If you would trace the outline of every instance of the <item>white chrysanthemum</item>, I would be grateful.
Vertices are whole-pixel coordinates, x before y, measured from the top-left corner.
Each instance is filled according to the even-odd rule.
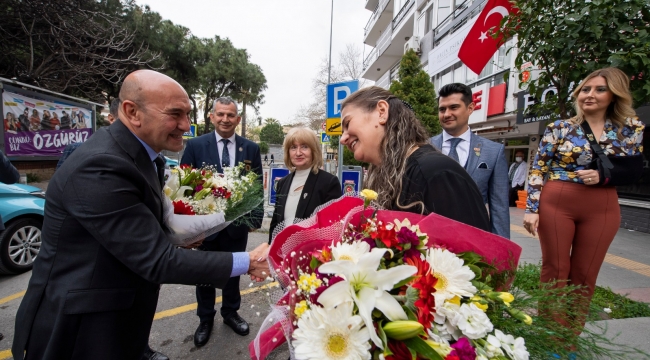
[[[360,316],[352,314],[353,302],[345,302],[333,309],[327,310],[315,306],[304,312],[298,321],[298,327],[293,333],[293,345],[296,358],[308,360],[327,359],[371,359],[370,351],[369,332]]]
[[[493,325],[485,313],[474,304],[462,304],[459,309],[454,318],[450,320],[451,324],[455,326],[469,339],[479,339],[484,337],[493,330]]]
[[[434,334],[437,334],[441,338],[447,341],[455,340],[459,339],[462,333],[457,327],[451,324],[450,320],[454,318],[459,310],[460,306],[454,303],[448,301],[439,306],[436,307],[436,312],[433,313],[435,326],[433,328]],[[435,341],[440,342],[437,338]]]
[[[361,257],[363,255],[369,252],[370,248],[369,244],[363,241],[357,241],[350,243],[341,243],[332,246],[332,255],[334,260],[348,260],[353,262],[356,264]]]
[[[475,275],[468,266],[465,266],[463,260],[458,257],[453,253],[445,249],[435,248],[427,249],[426,261],[430,264],[435,277],[438,279],[436,285],[434,286],[436,290],[433,295],[435,299],[436,307],[455,296],[464,297],[472,297],[477,290],[471,283]]]
[[[495,331],[495,335],[496,339],[500,342],[501,346],[505,351],[510,358],[514,360],[529,360],[529,354],[526,348],[524,339],[520,337],[515,339],[512,335],[507,335],[497,329]]]

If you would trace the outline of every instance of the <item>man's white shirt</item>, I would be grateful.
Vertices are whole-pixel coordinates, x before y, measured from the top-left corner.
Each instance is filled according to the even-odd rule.
[[[234,132],[231,137],[227,138],[229,141],[228,146],[229,158],[229,162],[230,160],[229,166],[233,167],[236,153],[236,135]],[[215,131],[216,140],[217,140],[218,153],[220,161],[223,162],[222,156],[223,152],[223,142],[220,140],[224,139]]]
[[[459,160],[459,164],[464,167],[467,162],[469,156],[471,136],[471,132],[469,126],[466,131],[457,138],[463,139],[458,144],[456,148]],[[443,154],[448,156],[451,148],[451,143],[447,140],[454,138],[443,129],[442,136],[442,148],[441,150]]]
[[[524,185],[525,182],[527,177],[528,169],[528,165],[526,161],[522,161],[522,162],[517,168],[514,175],[511,183],[511,187],[513,187],[513,188],[518,185]],[[515,166],[516,162],[512,164],[511,165],[508,172],[509,175],[513,166]]]

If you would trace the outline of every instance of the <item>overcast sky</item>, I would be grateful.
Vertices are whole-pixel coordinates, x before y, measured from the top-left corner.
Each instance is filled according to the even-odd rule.
[[[138,5],[148,5],[165,19],[188,28],[198,37],[212,37],[216,35],[229,38],[236,48],[245,48],[250,55],[250,61],[261,66],[267,80],[268,88],[265,92],[265,104],[261,106],[260,115],[264,118],[273,117],[286,124],[292,121],[300,105],[306,105],[312,97],[311,84],[322,58],[327,57],[329,46],[331,0],[137,0]],[[372,13],[364,8],[366,0],[334,0],[332,63],[337,64],[338,53],[342,51],[347,43],[355,43],[362,49],[364,27]]]

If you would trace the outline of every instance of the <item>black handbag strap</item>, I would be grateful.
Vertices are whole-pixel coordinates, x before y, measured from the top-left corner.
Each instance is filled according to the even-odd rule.
[[[614,166],[607,156],[602,148],[596,139],[590,126],[586,120],[583,120],[581,125],[590,144],[592,150],[596,153],[598,157],[606,168],[610,169],[614,168]]]

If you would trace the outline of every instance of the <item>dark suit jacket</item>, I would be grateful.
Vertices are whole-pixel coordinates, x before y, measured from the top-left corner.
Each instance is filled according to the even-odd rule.
[[[220,157],[218,150],[215,132],[210,132],[187,142],[183,155],[181,159],[181,164],[189,165],[193,167],[200,167],[204,165],[216,165],[218,172],[222,172]],[[235,135],[235,166],[244,161],[248,165],[250,165],[250,169],[259,175],[258,179],[261,183],[263,177],[260,150],[257,144],[238,135]],[[242,238],[247,236],[249,230],[247,225],[242,225],[238,226],[230,225],[225,230],[231,238]],[[251,227],[256,228],[261,227],[263,215],[263,207],[258,211],[256,211],[253,217]],[[217,237],[216,234],[206,239],[207,242]]]
[[[26,359],[140,359],[146,346],[157,303],[160,283],[192,284],[207,283],[222,288],[231,276],[233,256],[229,253],[209,253],[174,248],[168,240],[162,222],[162,192],[154,166],[141,142],[118,120],[111,126],[100,129],[87,141],[87,145],[77,149],[54,175],[49,184],[46,198],[41,250],[35,262],[27,291],[17,312],[15,336],[12,349],[14,359],[21,360],[26,349]]]
[[[491,227],[491,232],[506,238],[510,239],[509,194],[508,167],[504,152],[504,145],[491,141],[487,139],[471,133],[470,148],[466,168],[466,170],[476,183],[482,195],[484,202],[488,205]],[[442,139],[443,135],[439,134],[431,138],[431,143],[439,149],[442,149]]]
[[[329,201],[339,198],[342,194],[340,182],[337,177],[325,171],[321,170],[316,174],[310,172],[307,178],[298,202],[295,218],[306,218],[312,215],[312,214],[317,207]],[[278,181],[276,196],[276,203],[270,226],[269,235],[269,244],[271,243],[274,230],[278,224],[284,220],[285,204],[295,173],[295,170]]]

